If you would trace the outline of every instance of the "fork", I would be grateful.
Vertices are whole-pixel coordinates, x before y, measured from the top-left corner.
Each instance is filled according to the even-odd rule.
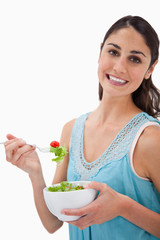
[[[40,151],[44,153],[50,152],[50,148],[48,147],[40,147],[34,144],[28,144],[28,143],[26,144],[32,146],[36,148]]]
[[[32,144],[26,143],[26,144],[34,147],[35,148],[36,148],[40,151],[44,153],[50,152],[50,148],[48,147],[40,147],[34,144]],[[5,142],[0,142],[0,144],[3,144],[3,146]]]

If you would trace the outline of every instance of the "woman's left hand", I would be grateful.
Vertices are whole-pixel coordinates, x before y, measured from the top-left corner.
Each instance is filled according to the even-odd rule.
[[[94,224],[101,224],[114,218],[121,215],[122,208],[124,201],[125,196],[115,191],[111,188],[105,184],[93,181],[93,182],[89,183],[86,188],[90,188],[98,190],[99,192],[97,199],[87,206],[79,209],[63,209],[61,213],[70,216],[72,215],[77,216],[82,216],[81,218],[75,221],[73,221],[67,222],[74,225],[81,229],[81,230],[86,228]]]

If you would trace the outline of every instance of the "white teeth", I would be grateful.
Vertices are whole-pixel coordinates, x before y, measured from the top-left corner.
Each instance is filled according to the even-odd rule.
[[[109,75],[109,79],[116,82],[121,83],[125,83],[127,82],[123,80]]]

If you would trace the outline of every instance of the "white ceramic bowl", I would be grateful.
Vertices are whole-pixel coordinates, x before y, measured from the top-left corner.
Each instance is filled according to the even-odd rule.
[[[63,192],[52,192],[48,191],[48,187],[47,187],[43,189],[44,198],[47,206],[50,212],[54,215],[60,220],[63,221],[73,221],[78,219],[82,216],[69,216],[62,214],[61,215],[61,210],[64,209],[74,209],[81,208],[87,205],[93,201],[96,198],[97,194],[97,190],[93,189],[85,189],[73,191]],[[89,181],[73,181],[75,182],[70,182],[68,183],[72,183],[73,186],[82,186],[89,183]],[[54,186],[61,185],[59,184],[55,184]]]

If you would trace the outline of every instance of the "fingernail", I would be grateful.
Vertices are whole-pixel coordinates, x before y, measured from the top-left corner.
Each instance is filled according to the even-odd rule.
[[[19,139],[20,143],[25,144],[27,143],[21,138]]]
[[[36,149],[36,144],[27,144],[29,145],[33,148]]]

